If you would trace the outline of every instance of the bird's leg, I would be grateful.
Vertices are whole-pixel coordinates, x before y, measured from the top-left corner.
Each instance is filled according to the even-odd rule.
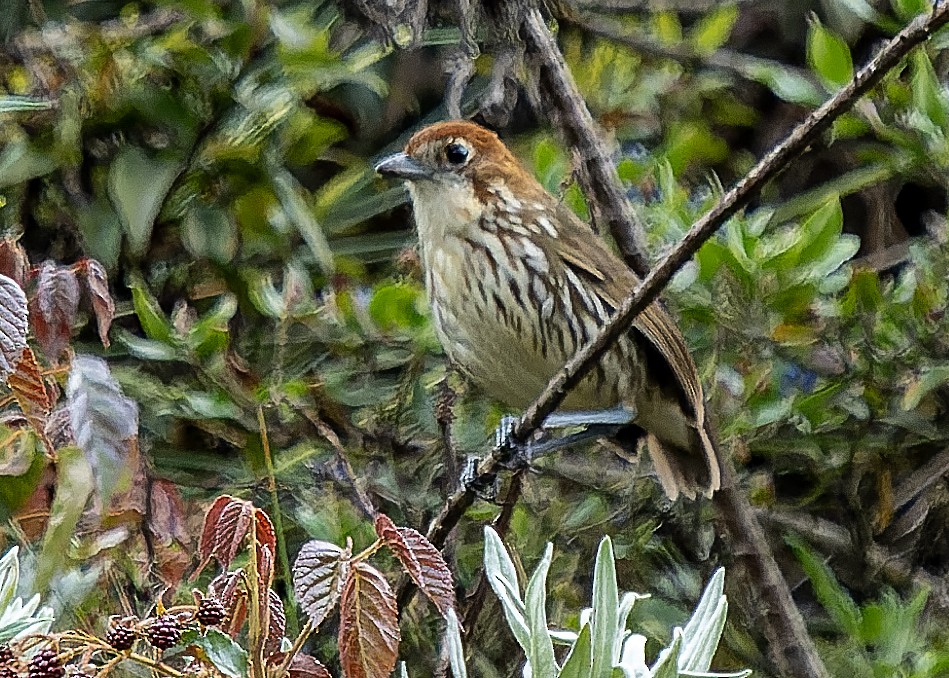
[[[559,429],[580,426],[586,426],[607,425],[620,426],[632,423],[637,415],[636,410],[626,406],[618,406],[613,408],[600,410],[581,410],[565,412],[555,412],[547,417],[541,427],[545,430]]]
[[[560,412],[549,415],[541,427],[545,433],[552,430],[582,426],[586,427],[579,432],[559,437],[546,436],[540,440],[530,440],[525,443],[519,443],[513,439],[513,431],[519,418],[511,415],[503,417],[495,433],[495,447],[505,453],[504,466],[511,468],[523,468],[529,465],[532,459],[566,447],[600,437],[613,435],[621,428],[635,420],[636,411],[623,405],[614,408],[603,410]]]

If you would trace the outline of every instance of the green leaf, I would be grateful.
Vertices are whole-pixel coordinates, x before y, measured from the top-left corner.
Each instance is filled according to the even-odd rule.
[[[333,255],[322,226],[317,220],[304,192],[303,188],[292,174],[282,167],[272,165],[271,172],[274,190],[288,219],[297,229],[310,249],[324,274],[330,276],[335,270]]]
[[[724,593],[724,568],[719,568],[708,583],[692,616],[683,631],[683,637],[679,663],[680,669],[707,673],[717,649],[725,624],[728,606]]]
[[[131,275],[129,285],[132,292],[133,306],[143,330],[148,338],[165,343],[173,343],[173,328],[158,303],[147,287],[144,280],[139,275]]]
[[[248,675],[248,653],[227,635],[213,628],[209,628],[202,632],[196,629],[188,629],[182,635],[175,648],[182,649],[193,646],[201,649],[206,657],[221,673],[232,678],[243,678]]]
[[[591,675],[595,678],[609,678],[622,640],[622,632],[617,628],[618,618],[619,597],[612,543],[609,537],[604,537],[600,542],[594,567],[592,611],[592,637],[593,669]]]
[[[43,539],[43,543],[37,563],[37,570],[33,588],[42,591],[47,591],[51,580],[65,562],[80,518],[95,487],[95,480],[90,462],[80,448],[72,446],[57,449],[57,483],[49,520]]]
[[[553,545],[548,543],[542,558],[528,582],[525,593],[525,603],[526,619],[530,634],[530,641],[527,652],[527,658],[531,665],[531,674],[539,678],[545,676],[556,676],[560,669],[557,665],[552,642],[547,628],[546,607],[546,580],[553,553]]]
[[[461,638],[460,629],[460,624],[455,611],[453,608],[448,608],[446,616],[446,622],[445,642],[448,652],[447,652],[453,678],[467,678],[467,670],[464,661],[464,651]]]
[[[849,48],[844,40],[833,32],[822,25],[816,17],[812,16],[809,22],[809,30],[807,38],[807,55],[808,63],[821,80],[827,89],[832,91],[845,84],[853,78],[853,63]]]
[[[902,21],[907,22],[920,15],[931,11],[932,3],[930,0],[891,0],[891,4],[895,13]]]
[[[17,140],[7,145],[0,154],[0,190],[53,172],[59,165],[59,161],[53,157],[51,153],[37,148],[25,140]]]
[[[921,374],[914,378],[904,392],[901,402],[902,409],[907,411],[916,408],[925,396],[949,382],[949,365],[937,365],[928,368]]]
[[[591,678],[593,669],[592,662],[591,628],[589,624],[584,624],[559,673],[557,678]]]
[[[162,205],[180,170],[180,162],[169,158],[150,158],[141,147],[128,146],[121,150],[110,167],[108,181],[109,195],[118,213],[127,236],[132,253],[136,255],[144,254],[150,242],[153,227]]]
[[[414,328],[423,326],[426,322],[426,317],[418,310],[421,302],[421,291],[416,287],[400,283],[380,287],[373,296],[368,308],[370,316],[379,327],[384,330],[407,327]]]
[[[191,254],[196,257],[209,259],[218,263],[225,264],[232,260],[238,249],[238,235],[237,226],[229,212],[223,209],[207,205],[195,205],[187,211],[182,222],[182,242]]]
[[[119,343],[123,345],[128,350],[130,355],[146,361],[173,361],[182,358],[174,346],[161,342],[136,336],[120,328],[115,328],[113,331]]]
[[[15,95],[4,95],[0,97],[0,114],[7,113],[30,111],[47,110],[53,109],[54,105],[51,100]]]
[[[862,626],[861,612],[850,596],[841,586],[827,564],[801,540],[789,536],[787,540],[795,555],[809,579],[819,602],[842,629],[856,639]]]
[[[491,527],[485,526],[484,531],[484,560],[485,576],[500,601],[510,629],[521,647],[526,653],[530,645],[530,631],[525,619],[526,611],[520,595],[516,569],[499,535]]]
[[[912,84],[910,89],[912,93],[914,107],[935,125],[945,131],[949,128],[949,110],[943,88],[928,56],[923,50],[916,50],[911,54],[912,74]]]
[[[710,54],[722,46],[728,39],[738,15],[738,7],[733,4],[723,4],[710,12],[700,20],[691,32],[690,38],[695,50],[700,54]]]
[[[681,649],[683,632],[679,627],[673,630],[673,641],[669,646],[661,651],[657,660],[651,669],[650,678],[679,678],[678,663]]]

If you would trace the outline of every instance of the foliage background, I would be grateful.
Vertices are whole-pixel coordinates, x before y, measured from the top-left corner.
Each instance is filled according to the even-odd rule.
[[[444,118],[445,71],[462,41],[453,3],[432,3],[426,23],[412,23],[410,2],[402,14],[378,15],[370,3],[181,0],[150,3],[41,0],[14,3],[1,17],[0,104],[0,229],[24,247],[33,266],[93,258],[105,265],[117,307],[110,348],[102,348],[89,308],[74,315],[68,349],[37,340],[45,369],[63,385],[72,354],[101,354],[139,415],[138,444],[121,452],[133,480],[106,494],[111,467],[62,455],[53,460],[29,431],[11,424],[0,450],[0,538],[31,551],[33,584],[58,611],[58,624],[97,627],[119,607],[146,609],[162,584],[183,596],[202,510],[209,498],[226,491],[268,507],[282,538],[282,595],[290,559],[309,537],[365,546],[374,538],[363,497],[402,524],[424,529],[456,482],[463,455],[485,452],[502,411],[449,374],[429,322],[404,190],[373,177],[372,163],[425,123]],[[802,156],[744,215],[731,221],[677,277],[665,295],[694,349],[718,424],[833,674],[935,676],[946,670],[947,564],[947,289],[946,170],[949,161],[945,34],[938,34],[832,129],[829,148]],[[594,116],[615,141],[617,167],[647,228],[652,257],[660,257],[727,186],[853,72],[882,40],[927,6],[922,0],[721,3],[576,0],[559,26],[559,43]],[[600,446],[541,460],[511,515],[508,538],[530,567],[552,539],[551,620],[588,600],[590,561],[602,534],[612,535],[622,587],[656,594],[638,609],[657,637],[685,616],[707,576],[730,557],[703,504],[668,504],[641,465]],[[572,179],[572,157],[518,87],[504,101],[481,111],[548,188],[585,216],[584,198]],[[511,675],[521,661],[490,605],[467,639],[476,675]],[[403,613],[403,657],[420,674],[435,661],[439,625],[431,608],[418,600]],[[481,526],[499,507],[479,501],[462,522],[447,552],[464,592],[480,564]],[[762,638],[734,614],[717,665],[764,668]],[[473,111],[489,86],[498,50],[486,34],[463,105]],[[746,611],[756,605],[753,587],[729,592]],[[336,652],[329,634],[314,652],[331,665]]]

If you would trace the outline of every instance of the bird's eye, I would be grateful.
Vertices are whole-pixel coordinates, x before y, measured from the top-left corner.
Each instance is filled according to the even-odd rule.
[[[450,143],[445,148],[445,158],[450,164],[459,166],[464,164],[468,158],[469,152],[465,145],[458,143]]]

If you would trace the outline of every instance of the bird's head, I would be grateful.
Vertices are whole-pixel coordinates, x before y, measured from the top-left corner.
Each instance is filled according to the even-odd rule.
[[[469,218],[476,218],[489,201],[501,195],[522,196],[536,194],[540,188],[538,184],[494,133],[476,124],[464,121],[452,121],[433,124],[419,131],[408,142],[404,151],[385,158],[376,165],[376,171],[383,176],[402,179],[408,183],[419,223],[426,211],[440,210],[444,214],[464,215]]]

